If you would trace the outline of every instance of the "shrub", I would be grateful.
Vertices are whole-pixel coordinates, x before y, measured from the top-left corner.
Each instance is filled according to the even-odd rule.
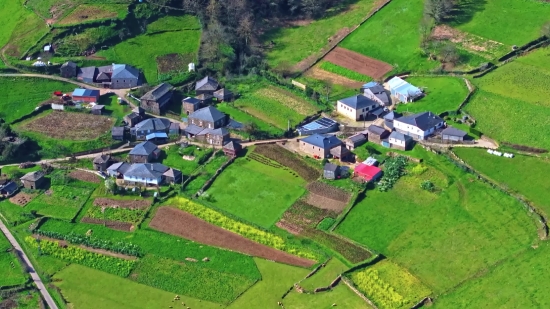
[[[317,225],[317,228],[324,231],[328,231],[329,228],[335,223],[335,219],[334,218],[326,217]]]
[[[432,192],[435,190],[435,186],[430,180],[426,180],[422,182],[420,186],[421,186],[422,189],[427,191]]]
[[[405,167],[407,162],[407,158],[403,156],[397,156],[393,158],[390,158],[385,162],[384,167],[384,174],[382,178],[379,183],[379,190],[385,192],[392,188],[399,178],[405,174]]]

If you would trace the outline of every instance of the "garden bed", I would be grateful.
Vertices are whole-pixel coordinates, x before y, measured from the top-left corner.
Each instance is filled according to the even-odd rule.
[[[324,209],[332,210],[338,213],[342,212],[345,208],[347,204],[347,202],[343,202],[328,198],[324,196],[310,192],[307,197],[306,200],[307,203],[314,206],[319,208]]]
[[[95,183],[100,183],[101,181],[98,175],[95,174],[91,172],[88,172],[80,170],[75,170],[68,174],[72,178],[83,181]]]
[[[141,209],[145,209],[151,205],[151,200],[118,200],[106,198],[96,198],[93,203],[94,206],[105,207],[118,208]]]
[[[72,113],[55,111],[44,116],[36,118],[24,124],[19,128],[25,131],[30,131],[40,133],[51,138],[66,140],[84,140],[95,139],[109,131],[115,122],[114,118],[77,112]]]
[[[381,79],[386,74],[392,70],[392,66],[389,64],[379,60],[365,56],[356,52],[340,47],[335,47],[324,59],[324,60],[359,73],[365,75],[369,76],[375,79]]]
[[[24,206],[31,202],[33,198],[34,198],[38,195],[36,194],[31,194],[23,192],[19,192],[14,196],[9,199],[12,203],[20,206]]]
[[[308,184],[307,189],[312,193],[334,200],[346,203],[350,201],[351,194],[343,190],[327,184],[320,182],[315,182]]]
[[[111,220],[106,220],[94,218],[85,217],[80,221],[83,223],[100,224],[112,229],[123,231],[130,232],[134,230],[134,226],[131,223],[115,221]]]

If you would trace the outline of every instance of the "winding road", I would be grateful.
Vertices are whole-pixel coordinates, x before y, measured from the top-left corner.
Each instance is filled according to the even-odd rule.
[[[34,267],[31,263],[27,256],[17,241],[5,225],[1,219],[0,222],[0,229],[4,234],[16,251],[22,258],[25,264],[25,269],[28,271],[46,303],[50,309],[58,309],[58,307],[46,288],[42,281],[36,272]]]

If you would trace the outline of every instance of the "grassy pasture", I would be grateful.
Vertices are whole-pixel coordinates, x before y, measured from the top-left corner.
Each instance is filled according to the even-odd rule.
[[[383,61],[388,63],[395,67],[395,70],[401,72],[409,70],[416,70],[425,71],[436,67],[438,63],[434,61],[429,61],[421,55],[419,25],[423,15],[423,0],[394,0],[376,14],[350,35],[341,43],[340,46]]]
[[[118,96],[114,94],[109,94],[105,95],[101,95],[97,103],[101,105],[105,105],[105,109],[104,114],[105,115],[116,118],[116,123],[118,124],[122,121],[123,117],[131,112],[131,108],[127,103],[121,104],[118,103]]]
[[[115,19],[113,18],[123,19],[126,17],[128,9],[128,5],[124,4],[110,4],[108,5],[104,4],[94,5],[86,4],[82,4],[77,7],[64,18],[57,22],[58,25],[62,25],[83,24],[100,20],[107,19]]]
[[[215,206],[256,224],[268,228],[276,222],[288,207],[292,205],[296,199],[306,191],[303,187],[305,181],[298,177],[292,177],[287,170],[275,168],[247,158],[239,158],[228,167],[215,181],[207,191],[208,195],[212,198],[212,202]]]
[[[271,41],[276,42],[275,46],[267,51],[267,59],[270,66],[276,66],[283,63],[293,65],[313,54],[319,52],[323,46],[327,44],[330,37],[336,34],[342,29],[347,27],[350,28],[358,24],[369,12],[373,8],[374,0],[360,0],[358,1],[343,1],[346,2],[326,13],[329,16],[319,20],[307,21],[305,25],[290,25],[287,27],[276,28],[265,33],[261,38],[265,45]]]
[[[12,33],[15,29],[21,19],[28,15],[33,13],[29,10],[24,10],[21,5],[19,1],[5,1],[0,12],[0,20],[2,20],[2,29],[3,29],[0,33],[0,48],[7,44],[10,38]],[[0,59],[0,69],[4,66],[2,61]]]
[[[75,86],[68,83],[39,78],[21,77],[0,77],[0,89],[3,89],[0,93],[0,105],[2,109],[0,116],[8,123],[32,112],[42,102],[52,97],[53,92],[57,90],[64,92],[69,92],[74,90]]]
[[[212,151],[206,148],[196,149],[199,147],[192,146],[181,150],[179,146],[174,145],[163,149],[163,153],[161,157],[161,163],[179,170],[186,176],[190,174],[194,171],[199,167],[199,161],[204,160],[204,157],[210,155]],[[190,155],[195,157],[195,159],[190,161],[183,159],[183,155]]]
[[[291,291],[285,298],[283,302],[286,308],[299,309],[319,308],[326,309],[333,308],[332,304],[336,304],[337,307],[344,308],[351,308],[355,309],[360,308],[369,308],[369,306],[350,289],[342,283],[341,283],[330,291],[314,294],[301,294],[295,291]]]
[[[11,248],[11,244],[9,242],[5,237],[4,234],[0,234],[0,267],[1,271],[0,282],[0,287],[5,286],[9,286],[21,284],[25,283],[27,280],[27,276],[24,272],[18,260],[13,252],[6,251]]]
[[[349,268],[336,258],[332,258],[325,267],[321,268],[317,273],[301,282],[300,285],[308,291],[312,291],[316,288],[328,286],[329,284],[341,274]]]
[[[362,74],[352,70],[340,66],[327,61],[322,61],[318,68],[320,68],[326,71],[340,75],[355,81],[366,82],[370,81],[373,79],[370,77]]]
[[[5,217],[8,224],[15,224],[25,222],[33,219],[34,216],[32,216],[30,210],[20,206],[12,203],[8,199],[0,201],[0,213]]]
[[[134,282],[130,280],[82,266],[73,264],[56,274],[54,278],[58,279],[55,284],[60,288],[64,297],[71,304],[76,308],[86,309],[89,308],[119,308],[123,309],[154,308],[165,308],[176,305],[172,301],[174,297],[173,293],[164,291]],[[185,303],[192,308],[219,308],[219,305],[205,301],[200,301],[197,299],[182,296],[180,301]]]
[[[540,29],[544,23],[548,21],[548,16],[550,16],[550,5],[542,1],[491,0],[482,1],[466,0],[459,0],[459,6],[462,10],[451,24],[464,31],[468,32],[509,45],[516,45],[520,46],[540,37]]]
[[[186,30],[157,33],[150,32],[155,31],[165,30],[163,24],[165,18],[162,18],[149,25],[147,33],[124,41],[106,50],[98,52],[97,55],[119,63],[128,63],[142,70],[148,83],[155,84],[158,80],[157,66],[155,59],[159,56],[175,53],[186,54],[196,54],[198,50],[201,34],[200,30]],[[193,25],[188,16],[183,16],[179,17],[167,17],[169,26],[175,25],[179,19],[185,25]]]
[[[391,257],[398,264],[406,268],[437,294],[445,291],[505,258],[528,247],[536,237],[536,226],[519,202],[462,172],[444,158],[419,149],[415,151],[424,159],[423,168],[411,168],[407,175],[401,178],[392,190],[385,192],[369,190],[366,197],[358,202],[338,228],[337,232]],[[436,191],[432,193],[421,189],[420,185],[423,180],[431,180],[435,185]]]
[[[254,117],[247,113],[235,107],[231,104],[226,103],[222,103],[215,106],[222,112],[229,115],[233,120],[237,121],[246,125],[248,123],[252,123],[256,124],[261,131],[271,135],[278,136],[283,135],[283,130],[272,125],[266,122]]]
[[[413,113],[426,111],[430,111],[436,114],[439,114],[445,111],[457,110],[459,106],[466,97],[468,93],[468,91],[464,81],[460,78],[450,77],[413,77],[407,78],[407,82],[424,89],[426,95],[416,102],[405,104],[399,104],[397,110],[400,112],[408,111]]]
[[[545,180],[550,171],[550,164],[547,159],[520,155],[516,155],[513,159],[510,159],[489,154],[484,149],[464,148],[457,147],[454,150],[457,155],[475,169],[495,181],[524,196],[546,215],[550,214],[550,183]],[[532,181],[525,181],[530,178]],[[537,185],[532,185],[534,181]]]
[[[6,17],[8,13],[10,15],[7,19],[6,27],[7,25],[9,31],[11,27],[11,34],[6,52],[6,55],[16,58],[23,56],[23,53],[33,46],[37,41],[49,31],[45,21],[35,14],[32,10],[22,7],[20,1],[10,1],[7,6]],[[4,36],[4,40],[10,32],[5,32]],[[9,13],[14,12],[13,16]],[[2,10],[4,13],[4,8]]]
[[[167,16],[158,21],[154,22],[147,26],[147,30],[150,34],[158,31],[168,31],[191,30],[200,30],[201,26],[199,20],[195,16],[189,15],[182,16]]]
[[[50,186],[51,193],[44,193],[32,200],[29,204],[25,206],[25,209],[30,211],[35,210],[39,214],[46,216],[69,220],[76,216],[81,207],[82,207],[89,197],[93,190],[92,188],[77,187],[66,186]]]

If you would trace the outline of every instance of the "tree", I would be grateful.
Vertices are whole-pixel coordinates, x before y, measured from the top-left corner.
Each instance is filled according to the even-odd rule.
[[[330,80],[327,79],[322,81],[321,89],[323,93],[325,96],[327,102],[329,101],[330,93],[331,93],[333,88],[333,84],[331,80]]]
[[[550,21],[548,21],[542,26],[541,31],[541,35],[547,37],[545,38],[550,39]]]
[[[427,0],[425,3],[424,14],[434,19],[437,23],[441,23],[451,12],[455,5],[455,0]]]
[[[458,62],[459,58],[458,50],[454,44],[450,42],[447,42],[442,48],[440,52],[440,55],[442,59],[442,62],[446,62],[450,63],[455,64]]]
[[[109,178],[105,180],[105,186],[108,191],[114,194],[116,190],[116,184],[114,180],[110,178]]]

